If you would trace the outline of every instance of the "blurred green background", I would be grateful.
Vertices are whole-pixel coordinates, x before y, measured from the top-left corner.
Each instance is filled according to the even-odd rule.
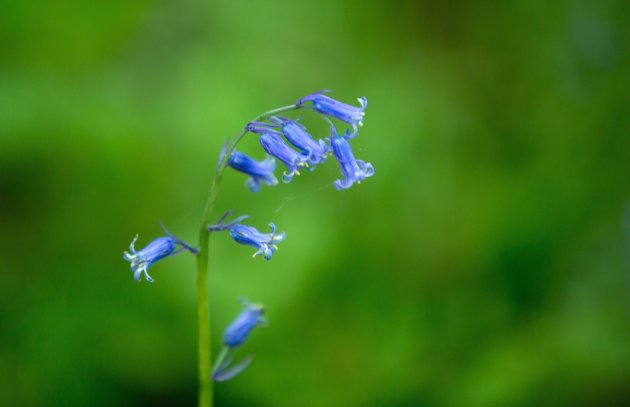
[[[234,244],[226,234],[211,237],[211,282],[215,352],[223,330],[239,311],[239,296],[267,304],[270,327],[255,331],[240,354],[255,353],[254,364],[238,377],[216,386],[218,406],[630,406],[630,301],[629,297],[630,163],[630,40],[629,7],[622,1],[511,1],[501,2],[357,1],[277,2],[115,1],[1,2],[0,11],[0,406],[162,406],[196,404],[195,260],[187,254],[161,261],[150,270],[156,284],[136,283],[122,253],[137,232],[140,247],[161,234],[159,220],[182,239],[193,242],[221,144],[253,117],[320,89],[334,89],[333,96],[348,103],[365,94],[369,100],[365,124],[353,145],[356,155],[374,164],[377,175],[341,193],[331,187],[340,170],[333,161],[286,184],[252,195],[244,188],[245,176],[227,172],[216,215],[228,209],[252,215],[251,224],[261,228],[272,220],[289,236],[271,262],[251,258],[252,249]],[[326,136],[326,125],[307,112],[303,118],[315,135]],[[262,157],[254,139],[244,141],[243,150]]]

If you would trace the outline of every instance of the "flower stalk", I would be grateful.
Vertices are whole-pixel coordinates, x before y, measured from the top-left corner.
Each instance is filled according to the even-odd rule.
[[[198,407],[213,407],[213,383],[211,375],[212,367],[211,340],[211,316],[209,302],[208,272],[209,242],[210,232],[207,227],[210,222],[219,188],[229,157],[247,132],[246,126],[232,140],[228,140],[224,151],[221,155],[211,186],[205,206],[199,231],[198,242],[199,251],[197,255],[197,311],[198,333],[198,364],[199,388]],[[301,106],[293,104],[266,112],[257,117],[252,121],[260,121],[288,111],[299,109]]]

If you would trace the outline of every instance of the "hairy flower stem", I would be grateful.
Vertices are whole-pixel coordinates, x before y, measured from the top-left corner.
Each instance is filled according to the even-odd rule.
[[[213,382],[211,376],[212,357],[211,350],[211,329],[209,299],[208,276],[209,239],[210,233],[206,228],[210,222],[219,188],[229,157],[248,130],[244,127],[235,138],[228,143],[226,151],[218,165],[210,190],[204,211],[199,232],[197,263],[197,306],[198,328],[198,356],[199,392],[198,407],[213,407]],[[295,104],[268,111],[258,116],[252,121],[260,121],[272,116],[301,108]]]

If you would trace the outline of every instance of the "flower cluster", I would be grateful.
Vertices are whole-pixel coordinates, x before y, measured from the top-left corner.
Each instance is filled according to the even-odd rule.
[[[276,166],[275,159],[279,160],[287,169],[282,175],[283,182],[289,183],[295,175],[299,175],[302,168],[308,168],[312,171],[317,164],[323,163],[331,151],[339,164],[343,178],[334,182],[334,187],[338,190],[350,188],[354,183],[358,183],[374,174],[374,167],[369,163],[355,159],[349,141],[357,136],[359,126],[363,125],[364,111],[367,106],[366,97],[359,98],[360,107],[349,105],[330,98],[321,91],[302,98],[296,102],[296,107],[306,107],[309,102],[313,110],[322,115],[330,122],[331,133],[329,138],[316,140],[298,120],[274,116],[269,117],[269,122],[257,121],[250,122],[246,127],[247,131],[259,135],[260,144],[269,157],[262,161],[258,161],[241,152],[234,150],[227,161],[231,168],[250,176],[246,184],[252,192],[258,192],[261,183],[273,186],[279,184],[274,173]],[[352,128],[352,132],[347,130],[343,136],[339,134],[329,118],[333,118],[346,123]]]
[[[279,245],[286,237],[285,232],[277,233],[275,224],[269,222],[270,233],[264,233],[252,226],[241,223],[249,217],[245,214],[226,223],[227,218],[232,212],[228,211],[214,224],[208,224],[218,184],[226,166],[249,176],[245,184],[253,192],[259,191],[262,184],[270,186],[279,185],[275,173],[277,159],[286,167],[280,179],[287,184],[304,169],[312,171],[331,155],[338,161],[342,177],[332,183],[337,190],[347,189],[373,175],[374,171],[372,164],[355,158],[350,142],[358,135],[358,129],[363,123],[367,101],[366,97],[358,98],[360,106],[345,104],[325,95],[326,91],[320,91],[301,98],[293,105],[271,111],[259,116],[259,120],[249,122],[237,138],[232,142],[228,139],[220,154],[213,189],[210,194],[202,227],[210,233],[228,231],[232,239],[237,243],[255,248],[254,257],[261,256],[266,260],[271,260]],[[252,361],[252,357],[248,356],[236,365],[232,365],[233,353],[246,341],[253,329],[266,324],[264,306],[243,301],[244,309],[228,327],[224,333],[223,346],[212,372],[212,380],[224,381],[232,378],[245,369]],[[148,271],[155,262],[185,251],[197,255],[200,250],[184,242],[164,229],[166,236],[156,238],[141,250],[136,251],[137,234],[122,257],[129,262],[135,280],[140,282],[143,276],[146,281],[154,282]],[[316,138],[296,119],[273,115],[296,109],[310,109],[325,119],[330,124],[330,135],[324,138]],[[234,149],[242,136],[247,133],[256,134],[262,148],[268,156],[260,161]],[[341,136],[331,119],[343,122],[348,127]],[[200,326],[210,320],[202,313],[203,305],[200,300],[198,307]],[[200,234],[200,245],[207,241],[207,235]],[[200,328],[200,344],[209,340],[202,337]],[[205,256],[199,255],[199,265]],[[198,287],[204,288],[201,282]]]

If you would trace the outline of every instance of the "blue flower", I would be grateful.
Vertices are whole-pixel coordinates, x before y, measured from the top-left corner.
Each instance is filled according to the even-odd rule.
[[[260,135],[260,142],[264,150],[269,154],[279,159],[286,167],[288,171],[283,173],[283,182],[290,182],[295,174],[299,175],[299,170],[300,168],[308,165],[309,154],[301,154],[290,148],[276,132],[268,131]]]
[[[315,141],[313,137],[306,131],[305,127],[296,121],[287,118],[279,117],[271,117],[270,120],[280,126],[284,137],[293,145],[304,153],[308,154],[308,163],[314,166],[319,163],[324,162],[327,156],[329,149],[329,147],[324,140]]]
[[[278,181],[274,174],[276,164],[275,160],[271,157],[262,161],[258,161],[244,154],[234,150],[228,160],[228,165],[234,169],[250,176],[246,183],[247,187],[253,192],[259,191],[261,182],[262,183],[273,186],[277,185]]]
[[[352,134],[347,134],[347,137],[352,138],[356,136],[358,130],[358,126],[362,126],[365,113],[364,112],[367,106],[367,97],[358,98],[361,107],[354,106],[343,103],[322,94],[329,91],[324,90],[305,96],[296,102],[296,106],[301,106],[306,102],[311,101],[313,104],[313,109],[322,114],[335,118],[351,125],[353,130]]]
[[[365,163],[364,161],[355,159],[352,149],[346,137],[339,136],[334,126],[331,126],[331,146],[335,157],[339,163],[343,178],[339,180],[334,181],[333,185],[338,190],[350,188],[355,182],[360,183],[364,178],[371,177],[374,173],[374,169],[371,163]]]
[[[228,327],[225,332],[223,337],[224,345],[216,360],[212,374],[212,380],[219,382],[229,380],[244,370],[253,360],[253,356],[249,355],[237,364],[231,367],[234,351],[234,349],[242,345],[246,340],[253,329],[258,326],[264,326],[267,322],[264,316],[264,306],[261,304],[252,304],[243,300],[241,301],[245,308]]]
[[[129,247],[130,252],[124,251],[123,258],[131,263],[131,269],[134,273],[134,279],[140,283],[142,274],[148,282],[154,282],[153,278],[147,273],[152,264],[159,260],[179,253],[185,249],[196,255],[197,250],[182,241],[171,235],[164,237],[156,238],[140,251],[135,251],[135,243],[138,238],[136,234]],[[178,245],[182,246],[178,250]]]
[[[271,223],[269,225],[273,231],[268,234],[263,234],[253,227],[240,224],[233,225],[230,231],[231,237],[238,243],[255,247],[259,250],[254,253],[253,257],[263,254],[266,260],[270,260],[274,252],[278,249],[276,244],[284,240],[286,236],[285,232],[275,235],[276,229],[275,224]]]
[[[245,308],[226,329],[223,339],[225,345],[230,348],[235,348],[243,344],[253,329],[258,326],[267,323],[263,316],[265,311],[263,304],[251,304],[244,301],[243,303]]]

